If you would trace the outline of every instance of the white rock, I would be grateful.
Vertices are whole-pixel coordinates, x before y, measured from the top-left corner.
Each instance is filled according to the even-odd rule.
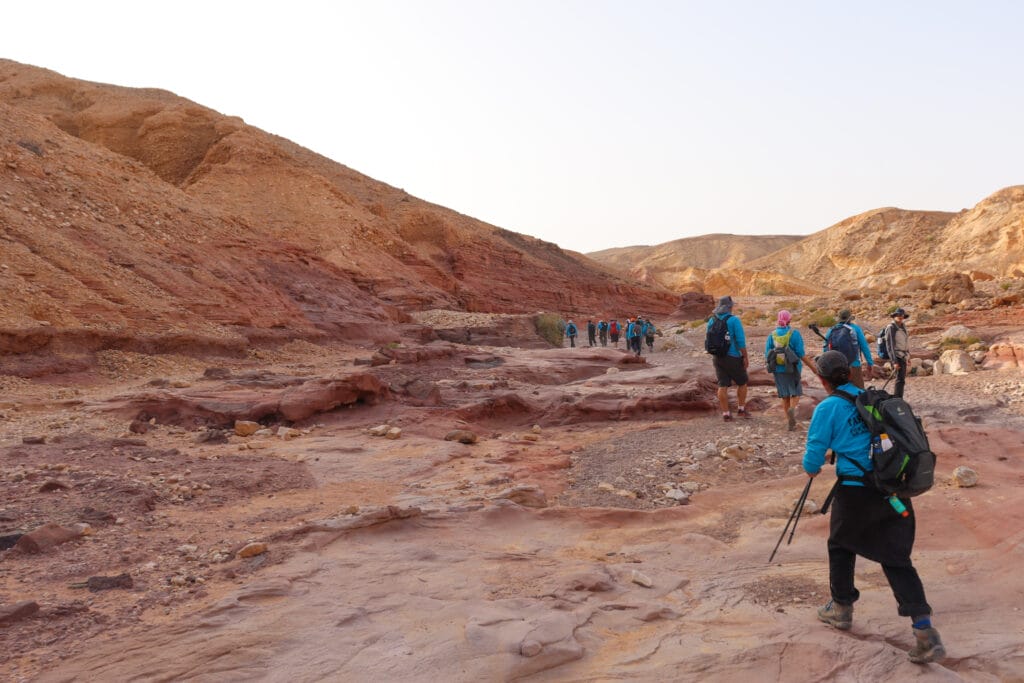
[[[677,501],[687,501],[690,497],[690,493],[677,489],[669,489],[665,494],[666,497]]]
[[[382,424],[368,429],[369,435],[374,436],[384,436],[391,429],[390,425]]]
[[[953,471],[951,478],[951,483],[959,487],[968,488],[977,485],[979,478],[978,473],[969,467],[965,466],[959,466]]]
[[[631,575],[631,581],[636,584],[646,588],[649,588],[653,587],[653,581],[648,577],[642,573],[636,570],[632,570]]]
[[[402,429],[398,427],[392,427],[384,434],[385,438],[393,440],[401,438],[402,433]]]
[[[949,328],[940,335],[940,340],[955,339],[966,339],[972,337],[976,337],[976,334],[966,326],[957,324]]]

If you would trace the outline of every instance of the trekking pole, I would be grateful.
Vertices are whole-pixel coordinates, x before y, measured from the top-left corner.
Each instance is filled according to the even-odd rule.
[[[807,326],[817,335],[824,341],[828,341],[826,337],[821,333],[818,325],[813,323]]]
[[[769,560],[769,564],[773,560],[776,553],[786,535],[786,532],[790,530],[790,524],[794,522],[794,519],[798,519],[800,513],[801,513],[812,483],[814,478],[808,477],[808,481],[803,490],[776,545],[771,554]],[[789,541],[791,542],[797,525],[793,524],[793,529],[790,535]]]

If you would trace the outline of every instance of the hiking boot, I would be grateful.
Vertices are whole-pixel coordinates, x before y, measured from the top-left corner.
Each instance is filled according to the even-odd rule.
[[[733,417],[731,413],[723,413],[722,416],[723,420],[728,422],[729,421],[733,421]]]
[[[738,409],[738,416],[742,418],[750,418],[752,417],[748,411],[744,408],[742,408],[742,407]]]
[[[853,605],[840,605],[831,600],[827,604],[817,610],[818,619],[840,630],[848,630],[852,627]]]
[[[796,428],[795,408],[790,408],[786,410],[788,422],[788,427],[789,431],[794,431]]]
[[[914,663],[923,664],[938,661],[945,657],[946,653],[938,631],[932,627],[922,629],[912,628],[916,641],[915,647],[908,652],[909,659]]]

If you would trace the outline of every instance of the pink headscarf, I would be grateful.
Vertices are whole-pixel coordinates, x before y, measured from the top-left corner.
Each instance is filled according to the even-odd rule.
[[[777,319],[777,323],[778,327],[785,327],[789,325],[792,318],[791,313],[787,310],[784,309],[779,311]]]

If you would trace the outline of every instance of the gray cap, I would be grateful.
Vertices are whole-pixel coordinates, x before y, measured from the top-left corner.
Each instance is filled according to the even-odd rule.
[[[825,379],[829,379],[838,374],[843,374],[848,376],[850,367],[847,359],[843,353],[835,350],[829,350],[818,356],[815,360],[815,365],[817,369],[817,374]]]

